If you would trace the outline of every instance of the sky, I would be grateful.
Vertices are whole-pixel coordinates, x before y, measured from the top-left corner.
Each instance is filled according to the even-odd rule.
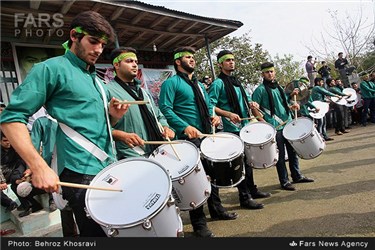
[[[271,1],[267,0],[261,1],[241,0],[243,1],[233,0],[221,1],[203,0],[199,1],[177,0],[170,1],[156,0],[139,0],[142,2],[171,9],[202,16],[240,21],[244,24],[236,31],[231,33],[230,36],[240,36],[249,32],[253,44],[258,43],[262,44],[264,49],[268,51],[273,56],[293,55],[294,60],[299,61],[306,61],[308,55],[316,56],[307,47],[312,48],[313,41],[333,30],[332,21],[329,11],[337,11],[339,19],[349,16],[354,20],[358,17],[361,11],[363,19],[368,24],[373,24],[375,19],[375,0],[343,0],[339,1],[325,0],[277,0]]]

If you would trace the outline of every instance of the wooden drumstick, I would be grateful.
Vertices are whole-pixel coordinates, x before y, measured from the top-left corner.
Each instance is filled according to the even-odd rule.
[[[173,150],[175,155],[179,162],[180,160],[181,162],[181,159],[175,148],[172,144],[173,144],[167,135],[166,138],[168,141]],[[164,133],[164,129],[162,125],[161,126],[160,122],[157,122],[157,124],[161,133]]]
[[[150,102],[148,101],[118,101],[114,103],[115,105],[120,104],[137,104],[141,105],[143,104],[147,104]]]
[[[144,144],[178,144],[181,142],[173,141],[167,140],[169,141],[144,141]]]
[[[297,112],[298,112],[296,108],[295,110],[295,122],[297,119]],[[294,102],[297,103],[296,95],[294,95]]]
[[[287,123],[287,121],[285,121],[280,124],[275,128],[276,130]]]
[[[205,134],[201,133],[200,135],[199,133],[199,136],[204,137],[210,137],[225,138],[233,138],[231,137],[226,135],[212,134]]]
[[[242,118],[239,119],[243,120],[249,120],[261,118],[261,116],[250,116],[252,117]]]
[[[57,184],[63,186],[76,188],[89,189],[101,190],[106,191],[110,191],[123,192],[123,190],[119,189],[115,189],[103,187],[97,187],[88,185],[73,183],[62,182],[58,181]]]
[[[212,127],[213,134],[215,137],[215,127],[213,124]],[[215,107],[213,107],[213,116],[215,113]],[[215,141],[214,138],[213,141]]]

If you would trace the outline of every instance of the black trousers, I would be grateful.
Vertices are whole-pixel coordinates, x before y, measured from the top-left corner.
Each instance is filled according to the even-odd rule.
[[[86,189],[66,187],[62,187],[63,198],[69,202],[69,206],[72,208],[76,221],[79,231],[80,237],[108,237],[104,231],[101,226],[92,219],[87,217],[87,214],[84,208],[86,207],[85,201]],[[86,175],[75,172],[65,168],[60,176],[60,180],[64,182],[68,182],[89,185],[92,180],[96,176],[92,175]]]
[[[209,210],[209,213],[212,215],[220,214],[226,212],[226,210],[222,205],[221,200],[219,196],[219,189],[215,186],[211,184],[211,192],[210,196],[207,201],[207,205]],[[190,218],[192,226],[194,231],[198,230],[204,227],[207,227],[207,223],[206,216],[204,212],[204,205],[202,205],[194,210],[190,210],[189,213]],[[185,139],[193,143],[199,150],[201,143],[202,139]],[[207,168],[207,162],[205,159],[201,159],[202,164],[204,168]]]

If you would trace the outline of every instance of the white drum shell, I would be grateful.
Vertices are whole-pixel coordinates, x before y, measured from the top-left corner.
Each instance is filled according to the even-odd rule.
[[[287,139],[294,149],[299,157],[303,159],[312,159],[318,157],[324,150],[326,145],[325,142],[317,130],[312,120],[308,118],[304,117],[300,117],[295,120],[290,121],[283,129],[283,136]]]
[[[263,169],[275,166],[278,160],[278,152],[276,140],[276,130],[273,126],[268,123],[259,121],[260,122],[256,122],[248,124],[241,129],[240,134],[241,139],[244,141],[245,145],[244,151],[247,159],[247,163],[254,168],[259,169]]]
[[[201,162],[199,149],[191,142],[183,140],[177,140],[178,144],[173,144],[174,147],[181,161],[179,161],[175,154],[171,145],[165,144],[158,147],[149,157],[157,162],[167,170],[171,176],[173,188],[172,190],[172,194],[178,207],[183,211],[192,210],[204,204],[210,195],[211,191],[211,184]]]
[[[88,189],[85,196],[86,211],[91,218],[101,225],[104,231],[108,236],[115,237],[175,237],[183,235],[183,230],[179,210],[176,206],[171,193],[172,185],[170,177],[167,171],[158,163],[149,159],[141,158],[129,158],[117,162],[110,165],[98,173],[89,185],[97,187],[103,187],[123,190],[123,192]]]

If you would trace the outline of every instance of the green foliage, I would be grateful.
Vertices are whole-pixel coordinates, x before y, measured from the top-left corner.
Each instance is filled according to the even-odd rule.
[[[301,65],[301,63],[296,61],[293,61],[293,56],[291,55],[284,55],[284,58],[280,58],[278,54],[277,54],[274,59],[275,68],[276,72],[276,77],[280,85],[285,87],[290,82],[295,79],[299,79],[300,77],[304,76],[304,72],[300,65]]]
[[[231,51],[234,53],[236,60],[236,69],[233,73],[234,76],[238,77],[245,87],[248,83],[252,86],[257,85],[261,82],[260,64],[266,61],[269,61],[270,56],[268,51],[264,50],[261,44],[256,43],[253,45],[250,38],[249,31],[240,37],[231,37],[227,36],[210,44],[211,56],[216,77],[220,72],[217,63],[217,55],[221,50],[226,49]],[[300,62],[293,61],[293,55],[286,55],[282,58],[277,55],[272,61],[275,63],[276,71],[276,76],[279,82],[284,86],[292,80],[303,76],[304,72]],[[209,63],[209,59],[206,48],[202,48],[194,55],[197,63],[195,72],[197,73],[198,79],[202,79],[206,75],[214,76],[211,72],[211,67]]]

